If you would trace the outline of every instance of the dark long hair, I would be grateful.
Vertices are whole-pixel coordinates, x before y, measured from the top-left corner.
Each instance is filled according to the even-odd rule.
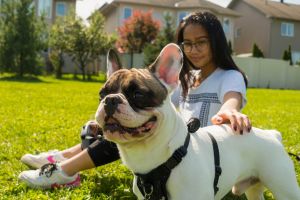
[[[217,66],[225,70],[235,70],[239,71],[243,75],[246,87],[248,83],[245,73],[239,69],[239,68],[232,59],[225,35],[221,24],[217,17],[211,13],[207,12],[195,12],[184,18],[180,23],[177,29],[175,38],[178,45],[180,45],[183,41],[183,34],[185,29],[187,25],[193,24],[197,24],[202,26],[207,31],[211,48],[212,54],[212,58]],[[190,69],[193,68],[193,65],[184,54],[183,68],[180,73],[179,78],[180,79],[183,91],[183,96],[186,97],[189,87],[190,73]]]

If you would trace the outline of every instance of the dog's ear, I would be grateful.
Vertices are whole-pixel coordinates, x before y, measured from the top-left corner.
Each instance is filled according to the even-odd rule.
[[[107,54],[107,78],[111,76],[111,74],[112,74],[116,71],[122,68],[122,67],[119,57],[117,53],[114,49],[110,49]]]
[[[154,63],[149,66],[149,70],[156,75],[167,88],[172,90],[177,86],[179,78],[179,74],[181,70],[183,62],[183,55],[181,50],[178,45],[174,44],[175,43],[170,43],[163,48],[159,55],[154,62]]]

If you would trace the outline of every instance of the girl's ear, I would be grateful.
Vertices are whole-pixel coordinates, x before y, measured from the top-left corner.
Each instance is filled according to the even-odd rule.
[[[119,57],[117,53],[114,49],[110,49],[107,54],[107,78],[108,78],[116,71],[122,68],[122,67]]]
[[[164,85],[166,85],[169,91],[174,89],[177,86],[179,78],[179,74],[181,70],[183,63],[183,54],[179,46],[173,43],[170,43],[163,48],[159,55],[154,62],[154,63],[149,66],[149,70],[157,76]]]

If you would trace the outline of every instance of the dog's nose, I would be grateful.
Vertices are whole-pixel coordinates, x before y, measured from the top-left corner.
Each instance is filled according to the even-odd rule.
[[[118,104],[122,103],[122,101],[121,97],[117,96],[107,96],[105,100],[105,102],[104,109],[106,113],[108,116],[112,116],[115,112],[118,106]]]

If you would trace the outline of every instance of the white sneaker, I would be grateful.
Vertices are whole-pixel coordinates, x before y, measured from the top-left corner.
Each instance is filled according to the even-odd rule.
[[[46,152],[35,155],[31,154],[26,154],[21,158],[21,162],[35,169],[37,169],[44,165],[48,163],[51,163],[60,162],[67,159],[68,158],[63,157],[60,151],[56,150],[53,150]]]
[[[64,173],[61,168],[59,164],[55,164],[49,163],[41,167],[41,169],[24,171],[20,173],[19,178],[20,182],[25,182],[28,186],[33,188],[48,189],[53,188],[72,187],[78,187],[80,184],[80,177],[78,173],[77,173],[73,176],[69,176]]]

